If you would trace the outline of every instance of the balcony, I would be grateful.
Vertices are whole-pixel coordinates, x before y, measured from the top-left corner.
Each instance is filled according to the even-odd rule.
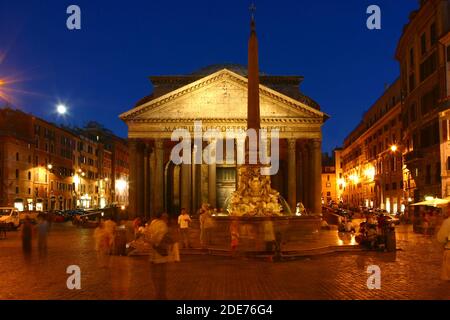
[[[404,159],[406,163],[418,160],[423,158],[423,154],[422,151],[416,150],[409,152],[404,155]]]

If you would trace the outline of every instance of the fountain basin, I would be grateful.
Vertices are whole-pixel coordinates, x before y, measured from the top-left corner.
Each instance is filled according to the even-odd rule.
[[[231,245],[231,226],[234,225],[239,235],[239,242],[237,250],[241,252],[253,252],[266,251],[266,242],[274,239],[278,232],[281,236],[281,240],[283,244],[294,243],[305,241],[320,230],[322,217],[318,215],[310,215],[308,216],[288,216],[266,217],[243,217],[227,216],[213,217],[214,222],[214,226],[211,231],[212,235],[213,247],[218,248],[229,249]]]

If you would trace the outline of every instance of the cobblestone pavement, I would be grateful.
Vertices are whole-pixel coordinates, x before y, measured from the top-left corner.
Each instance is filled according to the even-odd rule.
[[[439,279],[442,254],[442,250],[430,237],[413,234],[409,227],[400,226],[397,234],[399,251],[395,254],[367,252],[358,254],[345,253],[316,257],[295,261],[278,263],[208,256],[182,256],[182,262],[168,265],[168,298],[188,300],[207,299],[224,299],[228,300],[251,299],[441,299],[450,299],[450,283],[443,282]],[[110,257],[109,268],[99,268],[93,242],[93,230],[76,228],[69,224],[55,225],[49,238],[49,252],[46,260],[39,260],[35,249],[30,262],[25,263],[21,250],[20,236],[18,232],[9,232],[7,240],[0,240],[0,299],[155,299],[155,292],[150,276],[151,267],[145,257]],[[366,285],[368,276],[366,270],[369,265],[378,265],[382,271],[381,290],[369,290]],[[69,290],[66,286],[67,275],[66,268],[70,265],[78,265],[81,269],[81,290]]]

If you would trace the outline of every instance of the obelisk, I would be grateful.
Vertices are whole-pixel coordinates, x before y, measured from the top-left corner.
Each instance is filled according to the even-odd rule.
[[[260,120],[259,74],[258,57],[258,44],[254,16],[252,12],[251,27],[251,31],[248,46],[248,82],[247,121],[247,131],[256,131],[256,141],[250,141],[249,133],[246,140],[246,163],[238,167],[238,188],[232,195],[229,210],[231,216],[244,216],[253,217],[276,216],[281,215],[281,206],[279,200],[279,193],[271,188],[271,181],[270,176],[264,176],[261,174],[262,164],[258,161],[259,139],[259,135],[261,127]],[[250,9],[255,10],[254,4]]]
[[[251,31],[248,46],[248,94],[247,117],[247,129],[253,129],[259,132],[260,128],[260,109],[259,86],[259,76],[258,53],[258,43],[256,33],[256,29],[254,17],[252,14],[251,27]]]

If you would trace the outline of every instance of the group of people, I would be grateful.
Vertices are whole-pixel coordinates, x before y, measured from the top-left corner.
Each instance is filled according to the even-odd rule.
[[[50,230],[51,222],[48,216],[42,215],[38,216],[37,226],[33,225],[32,220],[27,216],[21,226],[22,248],[25,260],[29,261],[31,259],[33,244],[32,246],[33,241],[32,240],[34,235],[37,235],[37,243],[39,258],[42,259],[47,256],[47,252],[48,234]]]
[[[385,249],[389,251],[395,251],[395,226],[389,223],[385,215],[381,213],[377,215],[378,214],[372,213],[367,213],[366,216],[366,220],[360,224],[359,234],[356,238],[357,243],[369,249]]]

